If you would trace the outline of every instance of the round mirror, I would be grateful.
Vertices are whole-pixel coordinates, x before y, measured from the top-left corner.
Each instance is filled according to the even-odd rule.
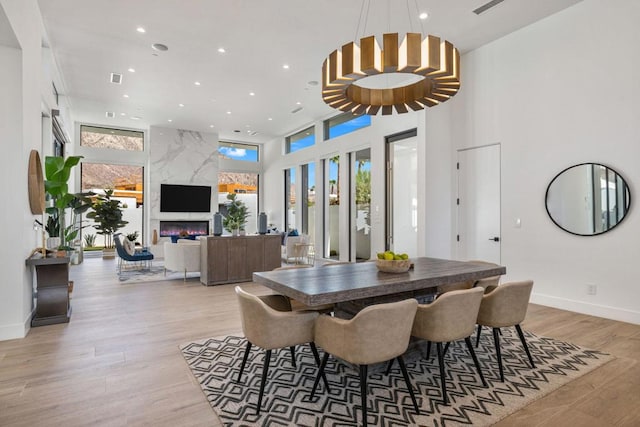
[[[585,163],[572,166],[562,171],[552,180],[547,189],[546,196],[546,209],[553,222],[567,232],[578,235],[588,236],[601,234],[613,228],[621,222],[629,211],[631,201],[629,188],[624,179],[614,170],[604,165],[593,163]]]

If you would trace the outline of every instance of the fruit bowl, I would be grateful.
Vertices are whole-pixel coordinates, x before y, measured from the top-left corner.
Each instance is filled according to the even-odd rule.
[[[410,269],[411,263],[410,259],[402,260],[390,260],[376,259],[376,265],[379,271],[390,273],[402,273],[406,272]]]

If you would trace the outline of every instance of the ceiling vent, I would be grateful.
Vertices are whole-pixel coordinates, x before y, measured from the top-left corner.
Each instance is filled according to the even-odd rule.
[[[304,108],[300,106],[301,107],[298,107],[292,110],[291,113],[293,114],[298,112],[302,110]]]
[[[115,118],[115,112],[111,112],[107,111],[106,113],[106,117],[109,118]]]
[[[116,84],[121,84],[122,82],[122,74],[115,73],[111,73],[110,82]]]
[[[496,6],[504,1],[505,0],[492,0],[487,3],[479,7],[472,11],[476,14],[479,15]]]

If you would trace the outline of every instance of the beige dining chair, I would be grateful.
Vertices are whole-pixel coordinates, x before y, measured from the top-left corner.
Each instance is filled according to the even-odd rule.
[[[309,306],[298,301],[294,299],[289,298],[290,305],[293,311],[316,311],[320,313],[328,314],[333,312],[335,305],[333,304],[325,304],[314,306]],[[273,269],[272,271],[289,270],[312,268],[314,267],[311,265],[295,265],[291,266],[284,266]]]
[[[292,312],[289,300],[281,295],[256,296],[246,292],[236,285],[235,290],[239,300],[243,334],[248,339],[238,377],[236,381],[240,382],[250,350],[255,345],[266,350],[256,409],[256,414],[260,413],[262,401],[272,350],[289,347],[291,352],[292,364],[296,368],[295,357],[295,345],[309,343],[316,363],[320,366],[320,358],[313,340],[315,321],[318,316],[318,312]],[[327,378],[323,376],[325,387],[329,389]]]
[[[380,304],[369,306],[360,311],[356,316],[349,320],[326,316],[319,316],[316,321],[315,338],[316,344],[325,350],[321,364],[311,392],[311,398],[313,399],[320,379],[324,372],[330,354],[345,361],[359,366],[360,387],[362,407],[362,425],[367,426],[367,381],[368,365],[388,361],[394,358],[398,361],[416,413],[420,413],[409,376],[406,369],[402,355],[408,347],[412,323],[418,306],[417,301],[413,299],[407,299],[399,302]]]
[[[412,336],[429,341],[429,347],[432,342],[436,344],[441,381],[441,388],[444,404],[448,406],[448,399],[446,391],[446,380],[445,373],[443,343],[448,343],[464,339],[465,343],[474,363],[482,383],[486,387],[487,385],[472,345],[470,337],[474,332],[476,320],[483,294],[482,288],[471,288],[473,289],[451,291],[442,295],[432,303],[419,305],[416,314],[411,333]]]
[[[534,281],[528,280],[526,281],[513,282],[502,284],[483,296],[477,319],[477,332],[476,347],[478,346],[483,325],[493,328],[493,335],[495,348],[499,366],[500,378],[504,383],[504,374],[500,346],[499,332],[501,327],[506,327],[515,326],[518,335],[527,355],[532,368],[536,368],[523,333],[520,324],[525,318]]]
[[[474,287],[481,287],[486,290],[484,292],[489,292],[499,285],[500,277],[502,276],[498,275],[497,276],[493,276],[481,279],[475,281]],[[490,266],[498,266],[498,264],[486,261],[480,260],[469,260],[469,262],[479,264]]]

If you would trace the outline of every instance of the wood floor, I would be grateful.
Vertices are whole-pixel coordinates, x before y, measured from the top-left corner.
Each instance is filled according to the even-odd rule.
[[[196,279],[147,283],[121,284],[117,281],[115,260],[87,259],[79,266],[73,266],[71,272],[75,285],[72,301],[73,313],[70,323],[33,328],[25,339],[0,342],[0,426],[113,426],[136,425],[173,426],[216,426],[220,424],[182,358],[178,345],[194,340],[240,332],[240,322],[233,285],[204,287]],[[533,332],[613,354],[616,359],[526,407],[500,422],[498,426],[640,426],[640,326],[531,305],[524,328]],[[270,291],[256,284],[250,284],[246,286],[251,292],[266,293]]]

